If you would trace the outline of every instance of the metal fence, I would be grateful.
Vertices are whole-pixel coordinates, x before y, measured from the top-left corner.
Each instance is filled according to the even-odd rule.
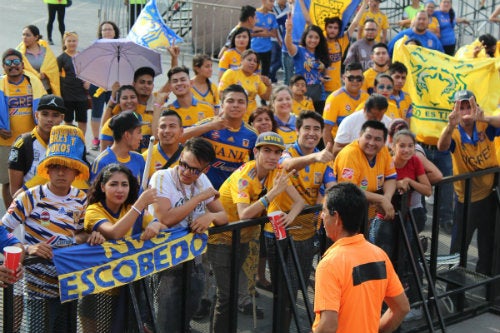
[[[415,308],[424,306],[426,315],[419,320],[403,323],[401,332],[416,332],[433,331],[437,325],[443,327],[454,322],[460,321],[487,311],[498,313],[500,302],[499,272],[500,246],[496,247],[492,254],[492,275],[486,275],[473,272],[477,257],[475,245],[471,245],[468,251],[462,244],[460,256],[449,258],[449,236],[440,233],[438,221],[440,203],[437,199],[441,186],[450,182],[465,181],[466,185],[465,207],[470,206],[471,178],[491,174],[495,175],[495,194],[498,198],[496,212],[495,244],[500,244],[499,210],[500,204],[499,167],[467,174],[446,178],[437,185],[433,207],[432,220],[421,234],[430,238],[430,250],[423,249],[420,241],[415,248],[407,238],[417,239],[416,229],[407,223],[407,219],[412,220],[405,204],[398,207],[399,223],[394,223],[398,237],[397,255],[392,258],[397,271],[403,281],[408,271],[404,261],[411,264],[413,272],[409,275],[418,287],[419,299],[411,305]],[[153,276],[111,291],[85,297],[77,302],[66,303],[63,309],[57,299],[49,303],[30,297],[29,288],[22,280],[11,287],[1,290],[1,307],[3,312],[0,318],[0,324],[4,332],[47,332],[44,328],[52,320],[62,327],[61,332],[158,332],[155,321],[155,311],[162,314],[155,296],[158,287],[157,276]],[[258,289],[253,301],[264,310],[264,318],[258,320],[238,312],[238,278],[241,271],[234,268],[237,262],[233,259],[230,280],[230,332],[309,332],[312,318],[311,308],[314,295],[314,272],[319,256],[319,251],[314,261],[311,275],[299,280],[298,293],[293,295],[292,308],[285,308],[290,278],[278,271],[273,277],[273,292]],[[265,224],[267,217],[233,223],[209,229],[211,234],[229,231],[233,234],[232,253],[236,253],[242,229]],[[190,327],[192,332],[210,332],[212,315],[196,320],[184,320],[185,332]],[[305,208],[299,218],[317,219],[321,206]],[[289,237],[286,242],[277,242],[284,255],[293,256],[293,240]],[[214,276],[209,274],[207,294],[212,304],[210,313],[213,314],[214,294]],[[44,262],[36,258],[29,258],[24,262],[26,269],[32,269]],[[187,281],[182,286],[184,300],[189,299],[191,287]],[[283,267],[285,257],[279,255],[276,262],[268,264]],[[465,208],[464,220],[479,217],[469,215]],[[318,233],[318,244],[324,242],[324,234]],[[252,276],[248,287],[252,290],[255,280]],[[188,275],[189,267],[184,266],[184,274]],[[287,311],[289,315],[288,321],[282,314]],[[425,274],[419,273],[419,266]],[[287,271],[294,270],[289,265]],[[270,279],[269,268],[266,275]],[[285,330],[286,325],[290,325],[290,329]],[[186,305],[179,304],[182,309]]]
[[[183,49],[187,54],[206,53],[216,58],[219,51],[226,39],[228,33],[238,22],[240,6],[230,4],[219,0],[211,2],[184,0],[157,0],[159,10],[166,24],[184,38]],[[480,0],[464,1],[454,1],[453,5],[457,16],[465,18],[469,21],[469,25],[460,24],[456,26],[457,47],[470,43],[480,35],[485,33],[489,33],[498,38],[500,37],[500,25],[488,21],[489,15],[500,2],[495,0],[487,1],[485,10],[480,10]],[[107,20],[115,21],[124,35],[128,32],[130,25],[130,8],[124,5],[122,1],[108,0],[101,0],[98,21]],[[390,25],[388,36],[389,40],[401,30],[397,23],[402,19],[403,8],[411,4],[411,0],[400,1],[396,0],[390,0],[381,3],[381,10],[387,15]],[[255,1],[256,7],[259,1]]]

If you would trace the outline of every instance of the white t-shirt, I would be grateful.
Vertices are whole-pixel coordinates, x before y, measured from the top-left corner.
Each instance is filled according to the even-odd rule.
[[[359,110],[346,117],[340,124],[334,141],[340,144],[348,144],[359,138],[360,133],[362,126],[367,120],[364,113],[364,110]],[[392,120],[384,114],[384,115],[381,121],[388,129]]]
[[[176,174],[178,171],[178,165],[177,167],[160,170],[154,173],[150,181],[150,185],[157,190],[157,196],[169,199],[172,208],[179,207],[192,197],[198,194],[208,188],[213,187],[207,176],[202,172],[194,184],[188,185],[180,184]],[[200,216],[204,214],[206,205],[213,201],[214,197],[210,198],[198,204],[193,212],[173,227],[188,227],[188,219],[192,218],[193,222]],[[175,184],[179,184],[184,187],[186,198],[183,195],[182,190]],[[153,206],[150,204],[150,211],[155,217]]]

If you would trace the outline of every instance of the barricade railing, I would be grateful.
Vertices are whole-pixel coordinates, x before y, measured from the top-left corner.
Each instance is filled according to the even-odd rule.
[[[500,206],[499,176],[500,167],[443,179],[435,188],[435,195],[429,263],[430,275],[421,285],[427,284],[427,302],[453,302],[456,312],[443,314],[447,324],[468,318],[488,310],[495,311],[495,299],[498,306],[500,272],[498,271],[499,247],[492,253],[493,259],[491,276],[475,273],[468,266],[468,253],[464,246],[461,247],[460,264],[456,267],[438,267],[439,257],[440,238],[439,227],[439,192],[442,185],[465,180],[464,223],[475,217],[468,216],[471,199],[471,178],[491,174],[495,175],[494,190]],[[151,330],[159,332],[155,325],[154,311],[158,310],[154,300],[156,276],[154,275],[135,283],[135,287],[128,285],[121,289],[128,306],[126,318],[121,320],[126,322],[127,331],[133,332],[142,331],[145,323]],[[4,332],[37,332],[36,328],[30,327],[27,323],[46,322],[51,313],[42,310],[28,313],[26,305],[29,301],[26,286],[19,281],[12,287],[2,289],[2,326]],[[242,318],[238,311],[238,278],[241,273],[237,268],[236,256],[242,230],[253,226],[263,225],[268,221],[267,216],[255,219],[241,221],[222,226],[214,227],[209,230],[210,235],[228,231],[232,232],[233,259],[231,265],[229,332],[235,332],[243,327],[251,328],[252,322],[246,317]],[[73,310],[68,318],[67,332],[92,332],[97,327],[96,321],[88,320],[89,311],[93,308],[98,308],[110,301],[105,292],[91,301],[85,300],[87,304],[81,300],[73,303]],[[308,310],[313,300],[313,287],[314,274],[303,277],[305,284],[298,290],[308,293],[309,297],[298,297],[296,306],[300,302],[298,314],[302,327],[296,327],[291,323],[290,332],[308,332],[310,326]],[[281,332],[280,327],[273,322],[282,319],[279,315],[284,310],[279,307],[286,303],[279,297],[289,297],[285,291],[280,292],[276,287],[271,307],[272,311],[272,322],[258,322],[263,331]],[[212,317],[199,321],[187,321],[184,314],[184,326],[186,330],[190,326],[201,332],[211,332],[210,328]],[[303,210],[300,217],[317,218],[322,206],[316,205]],[[421,322],[404,331],[418,332],[429,329],[429,323]],[[279,286],[286,286],[286,278],[282,275],[277,275],[272,282]],[[43,262],[38,258],[27,258],[23,265],[28,266]],[[486,293],[471,294],[470,290],[486,285]],[[427,265],[426,260],[419,255],[415,255],[414,264]],[[109,328],[111,313],[101,313],[100,317],[109,321],[103,325]],[[495,227],[495,244],[500,244],[500,227]],[[190,288],[189,284],[183,284],[183,294],[188,300]],[[430,287],[440,283],[444,284],[434,295]],[[186,265],[184,275],[189,276]],[[496,219],[498,223],[499,216],[497,207]],[[107,332],[103,328],[98,332]],[[186,304],[179,304],[186,309]],[[434,324],[438,319],[434,316]],[[271,313],[267,311],[268,319]],[[429,307],[432,315],[433,310]],[[40,317],[34,318],[35,314]]]

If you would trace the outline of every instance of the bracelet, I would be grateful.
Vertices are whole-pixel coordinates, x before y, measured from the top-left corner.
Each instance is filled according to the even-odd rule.
[[[259,201],[264,207],[265,208],[267,209],[269,206],[269,200],[268,200],[266,195],[262,197],[259,200]]]
[[[132,204],[131,208],[140,215],[143,213],[137,208],[133,205]]]

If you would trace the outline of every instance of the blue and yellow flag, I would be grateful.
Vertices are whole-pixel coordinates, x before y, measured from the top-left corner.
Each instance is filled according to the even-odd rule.
[[[453,108],[453,102],[454,93],[459,90],[468,89],[474,93],[478,103],[487,115],[495,112],[500,95],[500,80],[498,70],[500,66],[500,59],[489,58],[483,59],[457,59],[436,51],[413,45],[404,45],[404,39],[400,42],[396,43],[393,60],[403,62],[408,69],[407,81],[405,86],[413,101],[413,114],[411,120],[411,130],[417,135],[417,140],[431,144],[436,144],[442,130],[448,122],[448,116]]]
[[[308,9],[312,24],[318,26],[324,30],[324,19],[332,17],[341,17],[343,25],[340,30],[342,33],[361,2],[361,0],[304,0],[304,4]],[[293,18],[293,31],[292,35],[294,43],[300,41],[300,38],[306,24],[299,1],[295,1],[295,4]]]
[[[142,46],[155,50],[164,50],[170,45],[183,42],[182,38],[178,36],[175,32],[166,25],[158,9],[156,0],[150,0],[142,10],[139,16],[136,20],[127,37],[129,39]]]
[[[92,246],[85,244],[54,250],[54,262],[58,276],[61,302],[65,302],[81,298],[87,295],[101,292],[130,283],[197,257],[206,251],[208,237],[207,233],[199,234],[191,233],[188,228],[175,228],[160,233],[159,235],[147,241],[140,241],[140,234],[118,240],[108,241],[100,245]]]

